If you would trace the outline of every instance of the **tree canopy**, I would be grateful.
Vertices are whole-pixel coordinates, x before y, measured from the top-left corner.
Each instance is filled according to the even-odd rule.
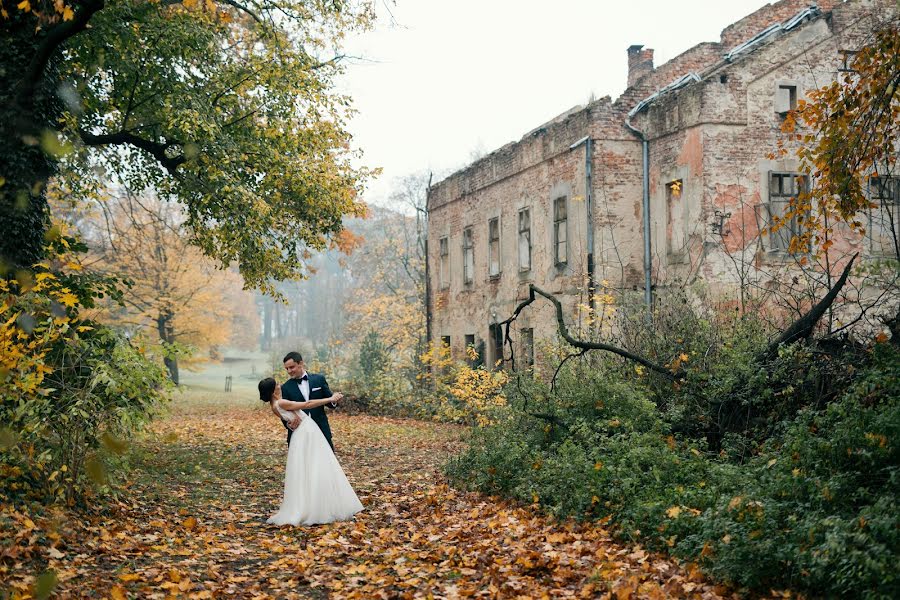
[[[223,265],[236,263],[247,284],[266,289],[271,281],[300,276],[308,252],[325,248],[330,236],[340,231],[342,216],[363,214],[358,194],[370,171],[355,167],[346,124],[351,112],[349,98],[334,91],[334,80],[342,69],[340,43],[346,32],[368,27],[372,18],[370,2],[337,0],[211,1],[84,0],[67,3],[45,1],[2,6],[3,63],[8,66],[0,75],[0,100],[8,113],[3,122],[5,147],[0,153],[0,208],[13,234],[0,245],[0,253],[7,267],[26,268],[38,258],[48,224],[45,194],[47,182],[55,173],[67,178],[72,195],[82,197],[116,180],[134,190],[153,189],[159,198],[184,204],[187,217],[185,225],[191,242]]]
[[[792,218],[798,218],[805,226],[802,233],[792,241],[795,250],[813,245],[826,252],[831,245],[835,223],[843,223],[856,230],[866,230],[865,211],[879,207],[871,198],[893,197],[871,189],[896,176],[900,122],[900,32],[896,17],[892,17],[873,31],[872,35],[848,60],[848,66],[835,80],[808,94],[809,101],[798,101],[798,108],[789,114],[781,128],[789,137],[779,145],[778,155],[788,155],[792,143],[804,171],[813,177],[811,189],[797,197],[779,225]],[[892,255],[900,255],[896,225],[891,221]]]

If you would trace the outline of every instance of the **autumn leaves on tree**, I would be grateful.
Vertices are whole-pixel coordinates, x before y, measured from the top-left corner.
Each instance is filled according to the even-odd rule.
[[[255,3],[109,1],[94,0],[68,3],[44,1],[3,6],[0,95],[5,114],[2,123],[0,209],[9,232],[0,243],[0,251],[7,268],[27,269],[43,255],[44,233],[50,228],[45,191],[50,178],[60,172],[76,181],[75,195],[99,189],[115,174],[132,190],[154,189],[160,199],[181,203],[186,209],[185,230],[201,252],[225,265],[235,263],[248,285],[267,287],[269,282],[303,273],[302,249],[323,249],[329,236],[340,231],[343,216],[363,213],[358,193],[369,172],[350,165],[349,136],[343,127],[350,112],[349,99],[333,91],[333,79],[341,70],[339,41],[344,32],[367,27],[371,19],[369,3],[328,3],[288,0],[257,7]]]

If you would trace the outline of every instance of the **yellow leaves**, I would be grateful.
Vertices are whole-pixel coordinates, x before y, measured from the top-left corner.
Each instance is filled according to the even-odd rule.
[[[196,528],[198,524],[197,518],[190,516],[182,522],[182,527],[189,531],[190,531]]]
[[[65,306],[69,307],[73,307],[77,306],[78,302],[78,297],[69,291],[65,291],[57,295],[58,301]],[[62,288],[65,290],[67,288]]]
[[[114,585],[110,590],[110,598],[113,600],[127,600],[127,592],[123,587],[119,585]]]
[[[29,0],[22,0],[16,7],[25,12],[30,12],[31,10],[31,6]]]
[[[267,503],[259,504],[260,495],[281,494],[269,460],[247,461],[248,456],[261,457],[273,447],[283,448],[283,438],[270,413],[230,407],[217,416],[225,426],[215,432],[208,427],[207,414],[187,413],[153,425],[156,434],[146,447],[160,461],[148,463],[148,478],[123,491],[96,520],[66,519],[65,550],[78,579],[61,577],[61,597],[178,597],[182,598],[257,597],[279,598],[297,594],[297,580],[324,596],[356,598],[475,597],[494,586],[496,597],[548,598],[578,594],[595,571],[604,576],[586,597],[599,597],[609,587],[619,586],[633,597],[665,597],[652,592],[660,583],[690,576],[664,557],[614,542],[602,522],[555,521],[536,508],[452,489],[436,478],[435,470],[446,459],[448,442],[459,443],[460,428],[375,417],[334,415],[332,425],[345,452],[341,461],[357,488],[365,490],[366,510],[352,521],[298,530],[263,525]],[[191,460],[212,460],[224,454],[238,459],[232,472],[223,460],[220,486],[205,487],[198,496],[184,477],[155,467],[170,462],[173,450],[163,442],[168,432],[178,432],[178,444]],[[202,522],[186,536],[181,525],[189,517]],[[697,578],[697,594],[713,587]],[[112,569],[109,557],[124,557]],[[484,568],[484,556],[492,557],[490,568]],[[376,449],[381,460],[367,461]],[[241,482],[228,484],[234,475]]]
[[[680,197],[682,189],[682,180],[676,180],[667,184],[672,197],[676,198]]]
[[[599,471],[603,469],[603,465],[604,466],[602,461],[596,461],[594,465],[594,470]]]
[[[682,510],[680,506],[673,506],[666,510],[666,516],[670,518],[677,518],[681,514]]]
[[[70,6],[66,5],[64,9],[63,10],[63,20],[66,21],[70,21],[74,19],[74,12]]]
[[[888,440],[886,436],[882,434],[868,433],[864,434],[865,439],[881,448],[886,448],[888,444]]]

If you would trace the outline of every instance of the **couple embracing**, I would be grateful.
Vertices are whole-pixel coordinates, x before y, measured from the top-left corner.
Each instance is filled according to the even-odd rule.
[[[280,509],[266,522],[281,525],[320,524],[349,519],[363,508],[334,454],[331,432],[324,406],[335,407],[344,396],[340,393],[332,393],[324,376],[307,373],[302,357],[298,352],[289,352],[283,362],[289,378],[282,386],[270,377],[259,382],[260,397],[282,421],[287,429],[288,450],[283,499]]]

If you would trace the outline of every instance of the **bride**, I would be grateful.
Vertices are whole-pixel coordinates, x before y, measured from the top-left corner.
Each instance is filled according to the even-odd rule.
[[[327,399],[302,402],[287,401],[281,397],[281,387],[272,377],[261,381],[258,386],[261,400],[270,404],[271,408],[283,419],[289,422],[299,415],[301,423],[293,432],[288,450],[283,500],[278,512],[268,519],[267,523],[278,524],[304,525],[321,524],[348,519],[364,508],[352,488],[330,446],[316,423],[302,411],[340,400],[340,393]]]

